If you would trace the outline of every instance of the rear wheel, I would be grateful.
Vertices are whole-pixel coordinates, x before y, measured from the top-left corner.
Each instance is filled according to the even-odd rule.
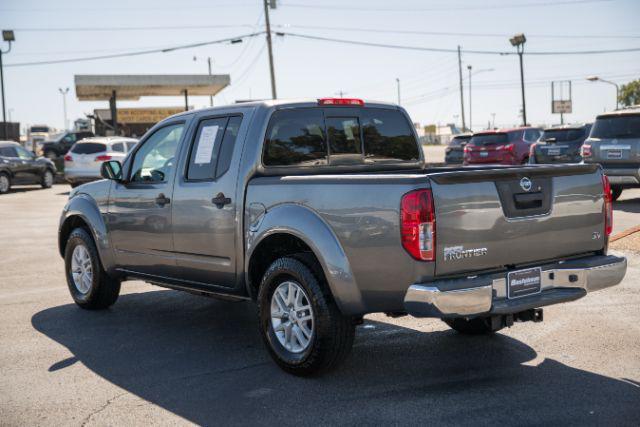
[[[282,369],[294,375],[305,376],[328,370],[338,365],[348,356],[353,343],[355,326],[352,318],[341,314],[325,284],[320,269],[313,264],[315,260],[307,262],[304,255],[300,257],[282,257],[273,262],[263,277],[258,296],[261,334],[271,356]]]
[[[44,173],[41,180],[41,184],[42,188],[51,188],[53,184],[54,178],[53,174],[51,170],[47,169]]]
[[[11,187],[11,181],[10,176],[6,173],[0,173],[0,194],[3,194],[8,193]]]
[[[612,200],[614,201],[618,200],[622,193],[623,189],[621,186],[613,185],[611,186],[611,190]]]
[[[492,334],[503,328],[501,327],[494,329],[492,326],[491,317],[477,317],[471,319],[459,318],[441,319],[450,327],[460,333],[467,335],[485,335]]]
[[[106,274],[102,267],[95,244],[90,234],[84,228],[76,228],[71,233],[68,238],[65,250],[65,267],[68,286],[72,297],[77,305],[86,309],[104,309],[114,304],[119,296],[120,288],[120,281],[112,278]]]

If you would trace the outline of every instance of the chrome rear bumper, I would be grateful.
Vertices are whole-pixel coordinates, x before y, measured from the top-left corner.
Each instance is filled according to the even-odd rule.
[[[577,260],[556,263],[542,266],[541,281],[541,291],[535,294],[508,300],[506,288],[506,273],[491,274],[459,279],[441,280],[423,284],[415,284],[409,287],[404,299],[404,305],[407,312],[417,317],[459,317],[514,313],[528,309],[570,301],[583,297],[588,293],[616,285],[622,281],[626,272],[627,264],[626,258],[611,256],[596,256]]]

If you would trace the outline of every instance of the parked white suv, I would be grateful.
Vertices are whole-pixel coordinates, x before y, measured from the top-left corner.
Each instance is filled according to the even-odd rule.
[[[96,180],[101,179],[100,170],[101,165],[104,161],[115,160],[122,162],[128,153],[134,148],[138,141],[137,139],[121,137],[93,137],[81,140],[74,144],[64,158],[64,170],[65,180],[75,187],[83,183]]]

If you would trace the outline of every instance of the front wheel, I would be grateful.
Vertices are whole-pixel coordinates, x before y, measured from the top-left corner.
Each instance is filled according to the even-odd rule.
[[[621,195],[623,190],[624,189],[620,186],[614,185],[611,186],[611,191],[612,199],[613,201],[617,201]]]
[[[503,327],[493,328],[490,317],[477,317],[472,319],[460,318],[449,318],[441,319],[450,327],[461,334],[470,335],[486,335],[495,333]]]
[[[72,298],[79,307],[86,309],[104,309],[114,304],[119,296],[121,282],[108,276],[102,267],[95,244],[90,234],[84,228],[76,228],[70,233],[65,250],[65,267],[67,282]]]
[[[274,261],[263,276],[258,296],[260,323],[262,337],[272,358],[285,371],[295,375],[304,376],[312,375],[335,367],[347,357],[353,344],[355,325],[352,318],[341,314],[326,285],[320,269],[313,265],[315,261],[303,256],[298,257],[283,257]]]
[[[41,180],[41,184],[42,188],[51,188],[53,184],[54,178],[53,174],[51,170],[47,169],[44,173]]]

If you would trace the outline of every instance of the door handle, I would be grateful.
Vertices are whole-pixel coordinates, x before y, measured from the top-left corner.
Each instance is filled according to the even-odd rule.
[[[231,199],[227,197],[221,192],[216,195],[216,197],[212,199],[212,203],[216,205],[216,207],[221,208],[225,205],[231,203]]]
[[[162,193],[160,193],[156,198],[155,200],[156,204],[160,206],[161,207],[165,207],[163,206],[170,203],[170,198],[164,197],[166,196]]]

